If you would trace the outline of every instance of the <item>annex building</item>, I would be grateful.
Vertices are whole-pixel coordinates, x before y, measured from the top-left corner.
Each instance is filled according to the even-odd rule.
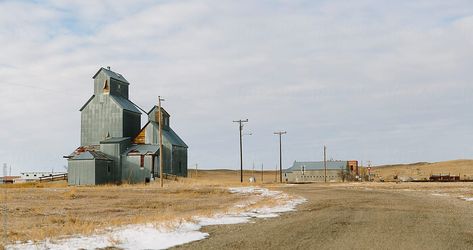
[[[163,156],[163,163],[164,173],[179,176],[187,176],[187,145],[172,129],[170,125],[170,114],[162,108],[162,121],[159,120],[159,111],[157,106],[151,108],[149,112],[144,111],[129,99],[129,83],[122,75],[102,67],[93,77],[94,81],[94,93],[81,109],[81,145],[71,154],[64,157],[68,159],[68,185],[93,185],[111,183],[132,183],[147,182],[155,177],[159,177],[159,158]],[[159,129],[159,122],[162,122],[163,152],[160,152]],[[147,123],[141,128],[141,117],[144,112],[147,117]]]
[[[345,180],[350,175],[354,176],[358,175],[358,161],[326,161],[326,176],[325,173],[325,168],[324,161],[313,161],[301,162],[295,161],[292,166],[284,171],[284,178],[286,182],[298,183],[311,182],[324,182],[326,177],[327,182],[340,182]]]

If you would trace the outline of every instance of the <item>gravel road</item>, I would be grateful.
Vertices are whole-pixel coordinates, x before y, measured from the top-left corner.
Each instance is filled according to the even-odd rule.
[[[206,227],[202,230],[211,234],[208,239],[176,247],[176,249],[473,249],[473,202],[468,202],[452,197],[435,196],[425,191],[371,189],[343,187],[339,185],[331,185],[310,184],[289,186],[280,189],[286,192],[308,198],[308,202],[298,207],[298,211],[284,214],[278,218],[268,219],[256,219],[255,223],[213,226]]]

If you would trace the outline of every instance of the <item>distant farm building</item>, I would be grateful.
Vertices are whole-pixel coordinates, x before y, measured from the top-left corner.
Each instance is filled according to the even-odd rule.
[[[102,67],[93,77],[94,81],[94,94],[81,109],[81,146],[68,156],[68,185],[92,185],[110,183],[133,183],[146,182],[159,175],[159,158],[163,156],[163,163],[164,173],[179,176],[187,176],[187,146],[184,142],[170,127],[170,115],[162,107],[163,152],[160,152],[158,131],[159,125],[158,107],[154,107],[147,113],[148,121],[145,126],[141,129],[141,119],[142,109],[129,100],[129,83],[122,75]]]
[[[24,172],[20,173],[20,181],[25,182],[39,181],[41,178],[48,177],[59,174],[66,174],[63,172],[48,172],[33,171],[29,172]]]
[[[326,172],[325,170],[325,166],[323,161],[304,162],[300,162],[294,161],[293,166],[288,169],[284,170],[284,177],[286,182],[298,183],[311,182],[324,182],[326,178],[327,182],[340,182],[345,180],[349,176],[356,176],[358,173],[358,161],[326,161]]]

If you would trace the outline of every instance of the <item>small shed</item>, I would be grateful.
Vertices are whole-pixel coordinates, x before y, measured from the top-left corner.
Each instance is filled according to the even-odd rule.
[[[68,174],[68,185],[91,185],[104,184],[109,183],[112,178],[112,166],[113,160],[103,153],[99,151],[84,151],[73,157],[69,159]]]

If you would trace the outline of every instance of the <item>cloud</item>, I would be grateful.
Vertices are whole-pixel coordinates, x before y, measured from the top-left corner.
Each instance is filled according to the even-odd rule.
[[[17,170],[60,168],[66,162],[60,157],[74,149],[79,143],[80,117],[78,110],[92,93],[92,76],[100,66],[108,66],[124,75],[131,83],[131,99],[147,110],[155,103],[158,94],[166,97],[165,106],[171,113],[173,126],[190,146],[189,163],[211,168],[234,167],[238,165],[238,130],[232,119],[250,118],[246,129],[254,134],[245,138],[245,165],[250,167],[253,161],[270,166],[277,164],[277,139],[272,132],[281,128],[289,132],[284,138],[285,167],[295,160],[320,160],[322,144],[328,144],[332,158],[370,160],[376,163],[426,161],[471,157],[470,143],[473,135],[468,126],[473,120],[471,113],[473,87],[471,83],[472,49],[473,4],[468,1],[338,1],[141,1],[137,2],[117,1],[90,2],[86,1],[5,1],[0,3],[0,43],[0,73],[2,80],[0,87],[0,160],[14,165]]]

